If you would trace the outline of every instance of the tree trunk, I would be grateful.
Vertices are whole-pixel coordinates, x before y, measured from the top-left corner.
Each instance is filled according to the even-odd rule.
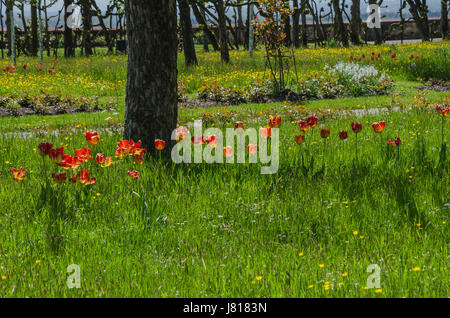
[[[8,54],[6,55],[10,56],[12,55],[12,51],[11,34],[11,30],[15,29],[13,28],[15,27],[11,25],[11,11],[13,7],[13,0],[7,0],[6,5],[6,9],[5,7],[6,13],[5,11],[6,17],[7,39],[8,49]]]
[[[220,43],[221,57],[221,61],[229,64],[230,60],[228,46],[228,37],[226,25],[226,21],[225,8],[223,0],[216,0],[215,5],[218,16],[219,28]]]
[[[300,25],[300,16],[301,12],[299,7],[298,0],[294,0],[293,3],[294,8],[293,19],[293,31],[292,29],[293,37],[293,43],[296,48],[299,48],[300,46],[300,36],[299,38],[300,29],[299,31]]]
[[[449,24],[448,23],[448,0],[441,0],[441,26],[440,24],[441,34],[443,39],[447,39],[448,37]]]
[[[218,51],[219,49],[219,45],[215,36],[211,30],[208,27],[206,20],[204,16],[195,3],[195,0],[190,0],[190,3],[192,7],[194,15],[198,23],[202,26],[203,30],[203,31],[207,36],[214,49],[214,51]]]
[[[38,50],[38,24],[37,9],[37,5],[36,0],[32,1],[31,4],[31,50],[30,52],[32,56],[37,56]]]
[[[307,27],[306,14],[307,6],[306,1],[309,1],[307,0],[301,0],[301,10],[302,28],[302,46],[306,48],[308,45],[308,31]]]
[[[339,0],[332,0],[333,8],[333,9],[335,13],[335,20],[337,27],[337,33],[338,33],[343,46],[347,48],[349,44],[348,41],[347,34],[343,20],[342,12],[340,8]]]
[[[284,41],[286,46],[291,46],[292,42],[291,25],[290,16],[285,19],[284,24],[285,28],[284,29],[284,33],[286,34],[285,41]],[[284,0],[284,2],[286,2],[287,7],[291,7],[290,6],[289,0]]]
[[[362,0],[352,0],[351,13],[351,20],[350,24],[351,34],[351,40],[353,44],[358,45],[361,43],[360,39],[361,27],[362,19],[361,21],[360,10],[360,1]]]
[[[125,118],[124,133],[124,139],[141,140],[144,147],[148,148],[151,152],[155,151],[154,144],[155,139],[164,139],[169,145],[172,131],[176,128],[177,118],[177,23],[176,0],[158,0],[146,1],[126,0],[127,31],[129,46]]]
[[[79,3],[81,4],[81,8],[83,19],[83,41],[84,55],[89,56],[93,54],[92,47],[91,30],[92,32],[92,18],[91,5],[90,0],[83,0]]]
[[[179,9],[180,17],[180,21],[182,32],[184,52],[185,59],[185,63],[187,66],[196,65],[198,64],[197,58],[196,56],[195,47],[193,39],[193,33],[191,20],[190,9],[189,5],[187,0],[178,0]]]
[[[428,18],[428,8],[425,0],[407,0],[409,6],[409,10],[415,21],[419,29],[423,41],[430,41],[430,34]]]
[[[75,55],[74,47],[73,42],[73,36],[72,29],[68,26],[67,21],[67,20],[71,14],[67,12],[68,7],[72,4],[72,0],[64,0],[65,13],[64,16],[64,56],[67,57],[74,57]]]

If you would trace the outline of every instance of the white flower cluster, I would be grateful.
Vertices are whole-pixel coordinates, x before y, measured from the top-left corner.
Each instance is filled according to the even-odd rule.
[[[341,61],[333,67],[325,66],[325,69],[329,74],[338,76],[340,78],[344,78],[353,82],[358,83],[364,82],[371,78],[376,78],[380,80],[386,77],[384,73],[379,77],[378,76],[379,72],[375,67],[368,65],[367,66],[356,63],[345,63]]]

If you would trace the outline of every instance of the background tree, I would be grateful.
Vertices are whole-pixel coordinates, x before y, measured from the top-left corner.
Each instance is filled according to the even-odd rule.
[[[448,0],[441,0],[441,23],[440,27],[441,31],[441,35],[443,39],[447,39],[448,37],[448,31],[449,27],[448,20],[448,4],[450,1]]]
[[[348,41],[347,33],[345,25],[344,26],[342,11],[340,7],[340,1],[338,0],[332,0],[333,9],[335,16],[335,24],[337,28],[337,33],[339,36],[341,42],[344,47],[348,47],[349,44]]]
[[[352,43],[358,46],[361,42],[360,36],[361,32],[361,26],[362,22],[360,14],[360,1],[362,0],[352,0],[351,13],[350,29],[351,31],[350,35]]]
[[[154,150],[154,140],[159,138],[167,141],[171,139],[171,134],[177,123],[177,23],[176,0],[158,0],[146,1],[126,0],[127,31],[129,47],[126,94],[126,109],[124,131],[124,139],[142,140],[144,146]]]
[[[179,9],[180,17],[180,21],[182,33],[184,53],[185,59],[185,63],[187,66],[196,65],[198,64],[193,37],[193,33],[192,26],[189,4],[187,0],[178,0]]]
[[[423,41],[430,41],[430,35],[428,15],[428,8],[426,0],[406,0],[409,6],[409,10],[414,19],[419,30],[421,34]]]

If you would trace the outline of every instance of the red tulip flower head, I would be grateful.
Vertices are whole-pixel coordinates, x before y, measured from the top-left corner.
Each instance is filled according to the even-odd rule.
[[[158,151],[162,151],[164,149],[166,145],[165,141],[164,141],[160,139],[156,139],[155,142],[155,147]]]
[[[326,128],[324,128],[320,130],[320,133],[321,137],[325,139],[329,137],[330,135],[330,129]]]
[[[352,130],[356,133],[358,133],[362,131],[362,124],[357,122],[358,123],[353,123],[351,124]]]
[[[348,134],[347,131],[340,131],[339,134],[339,138],[342,140],[346,140],[348,138]]]
[[[53,144],[45,142],[41,142],[38,147],[40,155],[43,156],[48,156],[53,146]]]
[[[281,116],[275,116],[277,117],[270,116],[270,118],[268,124],[271,128],[280,128],[282,119],[281,120]]]
[[[23,165],[20,169],[20,170],[15,169],[17,168],[12,168],[11,171],[13,175],[13,180],[17,182],[24,180],[26,176],[26,171]]]
[[[372,127],[375,133],[380,133],[384,131],[385,127],[385,122],[383,121],[379,122],[377,122],[372,124]]]
[[[297,135],[294,138],[296,143],[299,144],[299,145],[304,143],[305,141],[305,135],[301,134]]]
[[[93,132],[87,131],[89,132],[86,132],[85,136],[88,143],[95,146],[96,145],[99,143],[99,138],[100,140],[99,134],[97,132]]]

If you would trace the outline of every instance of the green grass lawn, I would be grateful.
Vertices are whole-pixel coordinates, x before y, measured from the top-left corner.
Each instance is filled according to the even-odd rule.
[[[62,171],[38,154],[39,142],[51,142],[73,156],[75,149],[90,146],[93,158],[98,152],[114,156],[124,117],[123,91],[116,97],[114,88],[100,98],[121,100],[116,110],[98,113],[0,118],[0,297],[404,297],[449,297],[448,271],[450,198],[449,160],[439,163],[443,122],[434,109],[435,103],[444,101],[447,93],[430,92],[426,98],[430,106],[421,105],[414,87],[420,83],[397,75],[395,92],[399,94],[398,104],[409,109],[359,117],[342,110],[395,106],[392,96],[380,96],[309,101],[298,104],[251,104],[203,109],[179,109],[179,123],[187,126],[196,119],[209,118],[204,125],[222,128],[233,127],[235,121],[242,120],[246,127],[266,126],[269,115],[281,115],[283,121],[280,131],[280,163],[278,173],[266,176],[260,173],[261,164],[175,164],[169,159],[147,156],[144,165],[135,164],[132,160],[115,158],[112,167],[101,168],[92,160],[82,165],[98,181],[94,185],[54,184],[50,173]],[[306,142],[300,146],[295,143],[294,136],[299,134],[298,120],[312,113],[319,115],[318,127],[306,132]],[[66,286],[67,266],[77,264],[81,269],[81,289],[70,289]],[[380,269],[380,288],[369,288],[367,268],[376,263]],[[97,130],[102,138],[97,146],[88,145],[84,136],[87,130]],[[27,168],[27,177],[21,182],[12,181],[11,168]],[[386,122],[386,130],[380,135],[373,132],[371,124],[382,120]],[[364,130],[356,136],[352,131],[351,122],[361,122]],[[330,128],[331,136],[325,140],[320,137],[319,128]],[[386,144],[397,137],[403,141],[398,149]],[[129,178],[127,171],[139,170],[140,180]],[[339,139],[338,131],[347,130],[349,137],[345,142]],[[448,143],[448,119],[443,136]],[[95,85],[87,93],[96,91]]]

